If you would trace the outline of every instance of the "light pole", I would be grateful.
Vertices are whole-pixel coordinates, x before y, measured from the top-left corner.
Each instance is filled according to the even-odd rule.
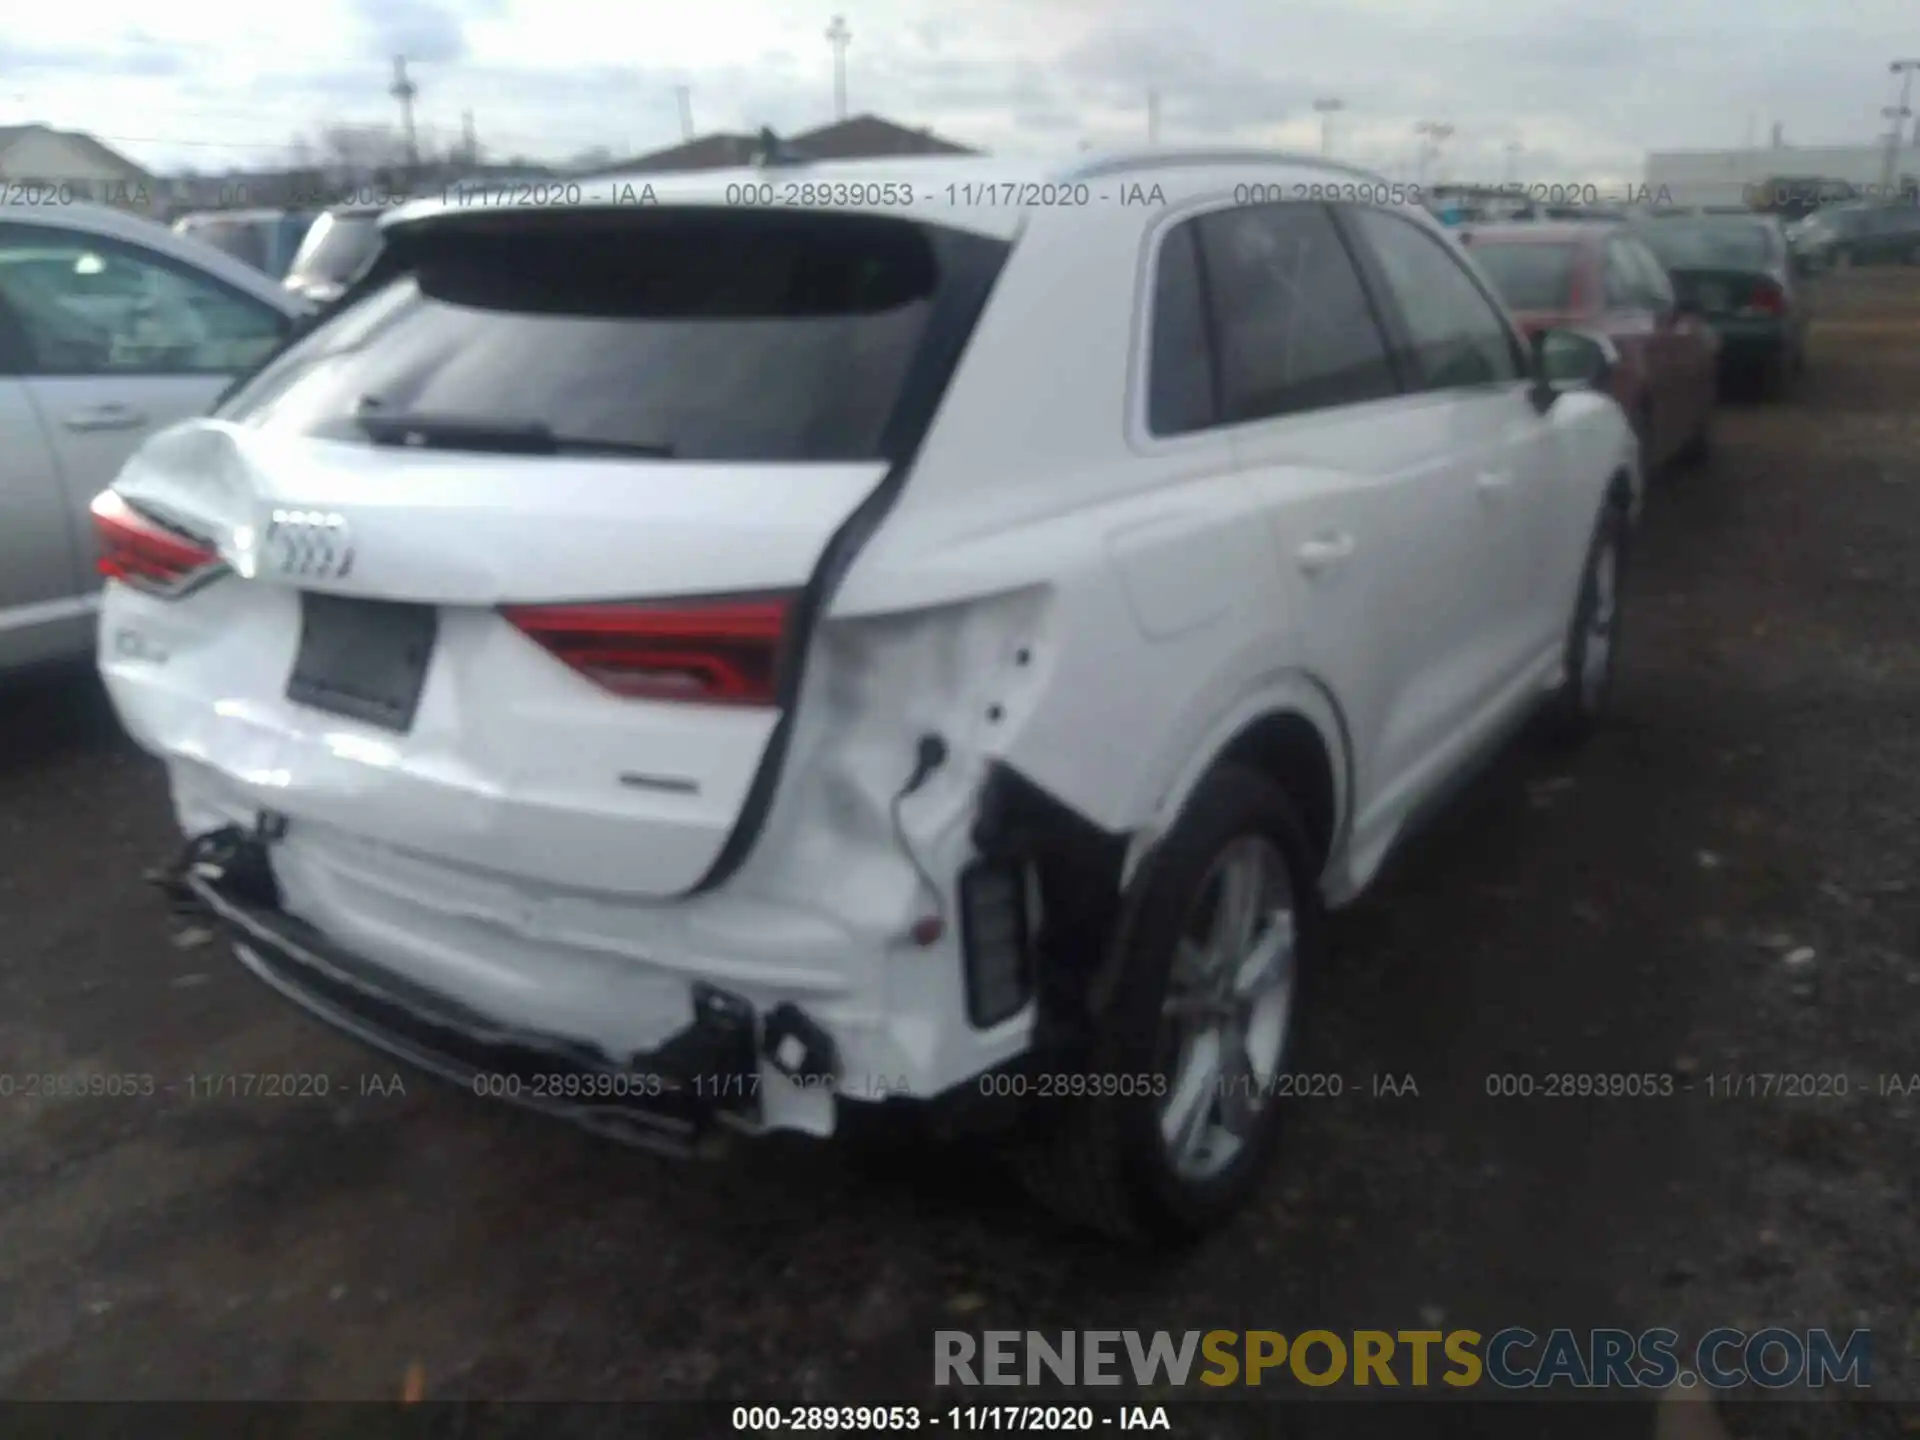
[[[836,120],[844,120],[846,116],[846,78],[845,59],[846,49],[852,37],[843,16],[835,15],[825,34],[834,50],[835,62],[835,108]]]
[[[1314,100],[1312,107],[1314,111],[1320,115],[1320,152],[1323,156],[1330,154],[1330,134],[1332,117],[1345,109],[1344,101],[1333,96]]]
[[[1509,187],[1513,185],[1516,176],[1518,159],[1525,149],[1519,141],[1511,141],[1504,146],[1505,162],[1503,173],[1503,182]]]
[[[418,93],[418,86],[408,77],[406,57],[395,56],[393,62],[393,80],[388,92],[399,104],[401,108],[406,158],[410,177],[419,164],[419,159],[414,116],[414,101]]]
[[[1419,156],[1417,182],[1424,186],[1429,163],[1437,158],[1444,141],[1454,133],[1455,127],[1447,122],[1423,121],[1414,126],[1415,132],[1426,139]]]
[[[1147,114],[1146,118],[1147,142],[1149,146],[1157,145],[1159,139],[1160,119],[1160,98],[1158,90],[1149,90],[1147,94]]]
[[[1912,79],[1916,70],[1920,70],[1920,58],[1891,61],[1888,72],[1902,76],[1899,104],[1882,112],[1892,120],[1883,168],[1883,193],[1891,194],[1896,182],[1896,172],[1905,119],[1912,113],[1909,107]]]

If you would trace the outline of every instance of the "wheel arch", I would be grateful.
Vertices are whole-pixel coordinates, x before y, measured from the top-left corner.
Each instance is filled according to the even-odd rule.
[[[1199,741],[1169,772],[1145,823],[1133,832],[1122,864],[1121,885],[1128,885],[1157,844],[1171,831],[1202,779],[1223,764],[1241,763],[1280,782],[1297,805],[1322,876],[1344,842],[1353,807],[1353,749],[1346,717],[1329,689],[1316,678],[1296,670],[1267,678],[1212,721]]]

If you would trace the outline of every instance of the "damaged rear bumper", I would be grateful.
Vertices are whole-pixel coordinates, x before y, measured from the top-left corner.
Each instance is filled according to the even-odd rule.
[[[174,865],[153,877],[181,917],[208,921],[231,940],[238,958],[262,981],[319,1019],[404,1062],[484,1096],[508,1101],[626,1143],[681,1156],[712,1150],[728,1133],[761,1129],[760,1081],[765,1067],[800,1083],[832,1082],[841,1067],[832,1039],[790,1002],[762,1014],[738,994],[702,982],[690,986],[691,1013],[685,1026],[648,1051],[617,1058],[577,1039],[508,1026],[445,995],[425,989],[350,952],[281,908],[266,850],[273,836],[232,827],[195,837]]]

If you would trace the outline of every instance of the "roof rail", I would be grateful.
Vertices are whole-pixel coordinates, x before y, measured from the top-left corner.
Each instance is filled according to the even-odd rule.
[[[1071,167],[1059,178],[1066,181],[1082,181],[1110,175],[1183,166],[1246,163],[1278,163],[1303,166],[1345,174],[1377,183],[1381,178],[1376,172],[1318,155],[1251,147],[1212,147],[1174,150],[1160,149],[1100,157]]]

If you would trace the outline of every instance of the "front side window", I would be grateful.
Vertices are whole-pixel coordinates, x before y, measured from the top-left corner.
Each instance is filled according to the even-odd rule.
[[[1405,218],[1384,209],[1355,206],[1348,211],[1363,244],[1374,259],[1406,325],[1415,361],[1426,389],[1442,389],[1498,384],[1520,379],[1521,363],[1512,331],[1500,311],[1441,240]]]
[[[1656,312],[1664,314],[1675,307],[1675,295],[1670,278],[1661,262],[1645,245],[1633,240],[1623,240],[1622,244],[1628,259],[1640,275],[1642,288]]]
[[[1650,298],[1646,293],[1645,281],[1623,241],[1614,237],[1605,246],[1604,283],[1606,307],[1611,310],[1636,310],[1646,308]]]
[[[1370,401],[1399,393],[1388,348],[1352,260],[1327,210],[1322,205],[1281,203],[1218,210],[1188,223],[1196,227],[1218,359],[1223,423],[1234,423]]]
[[[25,226],[0,228],[0,297],[19,328],[26,370],[43,375],[146,374],[228,374],[249,368],[279,343],[287,323],[278,311],[191,269],[147,251],[79,233]]]
[[[1579,250],[1571,244],[1534,241],[1476,241],[1470,245],[1469,253],[1512,309],[1523,312],[1562,312],[1573,307],[1573,293]]]

